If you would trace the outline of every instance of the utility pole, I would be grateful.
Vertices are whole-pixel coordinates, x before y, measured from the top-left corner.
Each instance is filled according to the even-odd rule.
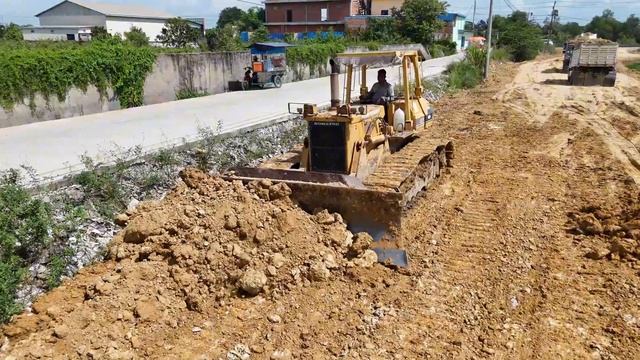
[[[552,34],[554,21],[557,15],[558,15],[558,11],[555,9],[557,1],[555,0],[552,9],[549,27],[547,39],[545,44],[545,48],[549,48],[549,41],[551,40],[551,36]],[[547,49],[551,52],[553,51],[549,49]]]
[[[493,0],[490,0],[489,15],[489,20],[487,38],[487,50],[484,73],[484,79],[487,80],[489,75],[489,72],[491,56],[492,45],[491,41],[492,37],[493,15]]]
[[[478,0],[474,0],[473,16],[472,20],[473,26],[473,36],[475,36],[475,29],[476,25],[475,21],[476,17],[477,1]]]

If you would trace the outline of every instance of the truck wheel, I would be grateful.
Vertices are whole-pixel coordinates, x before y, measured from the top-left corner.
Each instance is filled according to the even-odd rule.
[[[276,88],[280,88],[282,85],[282,78],[278,75],[277,75],[273,77],[273,83]]]

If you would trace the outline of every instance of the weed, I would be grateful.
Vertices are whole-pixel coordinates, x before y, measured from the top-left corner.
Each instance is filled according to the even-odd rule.
[[[176,92],[176,99],[179,100],[202,97],[211,95],[206,91],[201,91],[193,89],[182,89]]]
[[[173,149],[162,149],[152,155],[151,159],[154,164],[162,168],[178,165],[179,161],[176,157]]]
[[[466,61],[451,64],[448,68],[448,78],[449,88],[453,90],[466,89],[474,88],[476,86],[481,82],[482,78],[481,70],[477,67]]]
[[[50,290],[60,285],[62,277],[65,275],[65,271],[70,260],[73,257],[74,253],[71,248],[67,247],[60,253],[52,256],[48,265],[49,270],[49,274],[47,280],[47,288]]]
[[[4,323],[10,320],[11,316],[20,312],[21,310],[21,306],[15,302],[16,291],[26,271],[22,263],[16,256],[4,259],[0,259],[0,323]]]

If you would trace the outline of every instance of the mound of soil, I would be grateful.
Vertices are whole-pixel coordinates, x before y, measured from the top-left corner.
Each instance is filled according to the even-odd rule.
[[[591,259],[598,260],[602,259],[635,261],[640,258],[640,194],[629,194],[628,202],[620,207],[614,208],[607,206],[587,206],[576,212],[569,213],[571,231],[579,236],[581,235],[600,238],[598,245],[588,251],[585,256]]]
[[[36,357],[57,354],[76,354],[82,357],[130,358],[151,354],[158,345],[148,340],[157,332],[167,332],[181,326],[190,313],[209,313],[227,304],[231,299],[259,297],[263,302],[278,299],[292,290],[316,282],[324,282],[339,278],[350,268],[371,267],[378,262],[375,253],[368,248],[372,239],[366,234],[351,235],[340,215],[321,211],[314,216],[302,211],[288,198],[292,191],[285,185],[263,181],[244,185],[240,182],[228,182],[188,168],[181,175],[184,182],[171,192],[163,201],[144,203],[131,213],[118,215],[118,220],[128,226],[114,238],[109,248],[108,261],[81,272],[73,283],[65,284],[33,304],[33,314],[24,314],[3,329],[14,355]],[[203,329],[193,327],[196,333]]]

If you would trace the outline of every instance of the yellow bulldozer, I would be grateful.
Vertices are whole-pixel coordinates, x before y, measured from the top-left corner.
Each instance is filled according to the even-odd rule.
[[[402,217],[403,211],[414,197],[436,180],[444,169],[451,166],[454,153],[453,143],[448,140],[430,138],[428,129],[432,125],[434,112],[432,106],[424,97],[420,67],[421,54],[414,50],[341,53],[331,60],[331,106],[322,110],[315,104],[289,104],[290,112],[302,115],[307,124],[308,134],[303,143],[289,152],[267,161],[255,168],[237,168],[228,173],[225,178],[247,182],[264,179],[286,183],[293,191],[292,197],[306,210],[327,209],[341,214],[353,232],[365,231],[372,235],[377,244],[375,250],[381,262],[402,267],[407,266],[409,261],[401,240]],[[400,95],[381,104],[365,104],[369,88],[367,84],[367,69],[374,66],[385,66],[398,65],[402,74]],[[344,102],[340,99],[339,74],[341,66],[346,66]],[[359,99],[352,98],[358,67],[361,72]]]

